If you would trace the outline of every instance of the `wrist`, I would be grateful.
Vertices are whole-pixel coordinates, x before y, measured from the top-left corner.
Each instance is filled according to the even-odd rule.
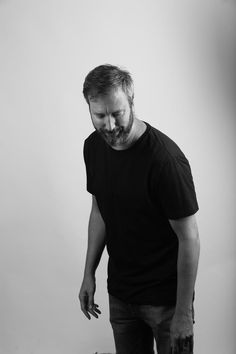
[[[85,270],[84,274],[84,278],[95,278],[95,271],[87,270]]]
[[[175,313],[176,316],[187,317],[191,316],[192,314],[192,306],[180,307],[176,306]]]

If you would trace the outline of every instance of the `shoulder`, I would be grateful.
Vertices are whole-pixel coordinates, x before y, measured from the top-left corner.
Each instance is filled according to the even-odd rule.
[[[87,145],[94,144],[92,143],[96,142],[97,138],[97,133],[98,132],[94,131],[85,139],[84,144]]]
[[[151,126],[150,127],[150,143],[152,147],[153,153],[154,158],[159,160],[159,162],[164,163],[164,164],[169,162],[178,161],[183,162],[188,160],[183,152],[174,140],[161,131]]]
[[[92,164],[97,158],[101,159],[101,156],[103,156],[107,148],[104,139],[98,134],[96,130],[90,134],[85,140],[83,149],[84,157],[86,161],[90,161]]]
[[[103,140],[99,135],[96,130],[93,132],[85,139],[84,144],[84,149],[85,151],[92,150],[90,151],[100,150],[104,148],[104,144]]]
[[[89,135],[84,141],[83,151],[85,160],[86,162],[89,158],[90,161],[90,157],[92,156],[92,150],[96,150],[93,148],[97,146],[97,134],[95,130],[94,132]]]

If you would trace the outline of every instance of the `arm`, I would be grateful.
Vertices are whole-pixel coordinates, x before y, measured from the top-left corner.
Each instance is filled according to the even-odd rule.
[[[94,276],[105,246],[106,242],[105,224],[100,213],[95,196],[92,196],[92,207],[89,220],[88,231],[88,245],[85,265],[84,276]]]
[[[100,313],[101,312],[97,309],[98,305],[94,304],[94,294],[96,289],[95,278],[95,272],[99,263],[106,243],[106,239],[105,224],[100,213],[95,196],[92,196],[92,207],[89,220],[88,231],[88,242],[86,259],[84,272],[84,276],[79,295],[81,305],[81,309],[84,313],[86,317],[90,319],[89,312],[97,318],[96,312]]]
[[[198,263],[200,251],[200,243],[196,219],[194,214],[190,216],[185,218],[174,220],[169,220],[172,227],[176,234],[178,238],[179,243],[178,260],[178,276],[177,297],[176,312],[181,313],[187,313],[192,307],[192,302],[195,282],[197,273]]]
[[[177,271],[178,276],[177,291],[177,300],[175,314],[172,323],[172,336],[176,338],[190,336],[193,334],[192,313],[192,304],[194,288],[197,272],[200,249],[200,244],[197,224],[195,215],[191,215],[191,216],[175,220],[169,220],[172,227],[178,238],[179,245]]]

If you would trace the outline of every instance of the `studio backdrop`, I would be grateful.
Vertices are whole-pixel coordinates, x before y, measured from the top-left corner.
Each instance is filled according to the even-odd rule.
[[[192,1],[120,0],[83,1],[79,0],[0,0],[0,9],[0,188],[0,354],[91,354],[97,352],[115,352],[111,327],[109,323],[108,298],[106,287],[107,255],[105,251],[97,272],[97,289],[95,300],[103,311],[99,319],[87,320],[81,311],[78,296],[83,274],[87,243],[87,228],[92,198],[86,191],[86,177],[82,151],[84,140],[93,130],[87,105],[82,94],[83,81],[88,72],[98,65],[108,63],[121,66],[129,70],[134,80],[136,115],[171,137],[183,150],[191,165],[200,209],[197,214],[201,243],[201,253],[196,288],[195,354],[234,354],[236,349],[235,330],[236,324],[235,279],[236,275],[235,208],[236,203],[235,138],[236,129],[235,112],[236,6],[235,1],[205,0]]]

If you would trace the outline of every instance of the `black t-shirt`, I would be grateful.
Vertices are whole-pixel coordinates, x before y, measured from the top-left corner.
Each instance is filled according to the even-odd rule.
[[[110,147],[95,130],[85,141],[84,148],[84,154],[87,176],[87,191],[96,196],[99,209],[106,226],[106,244],[109,257],[108,266],[108,293],[128,303],[159,305],[172,305],[176,304],[178,239],[170,225],[169,219],[177,219],[194,214],[198,209],[198,205],[193,180],[189,163],[182,151],[169,137],[145,122],[147,127],[144,133],[131,147],[125,150],[116,150]]]

